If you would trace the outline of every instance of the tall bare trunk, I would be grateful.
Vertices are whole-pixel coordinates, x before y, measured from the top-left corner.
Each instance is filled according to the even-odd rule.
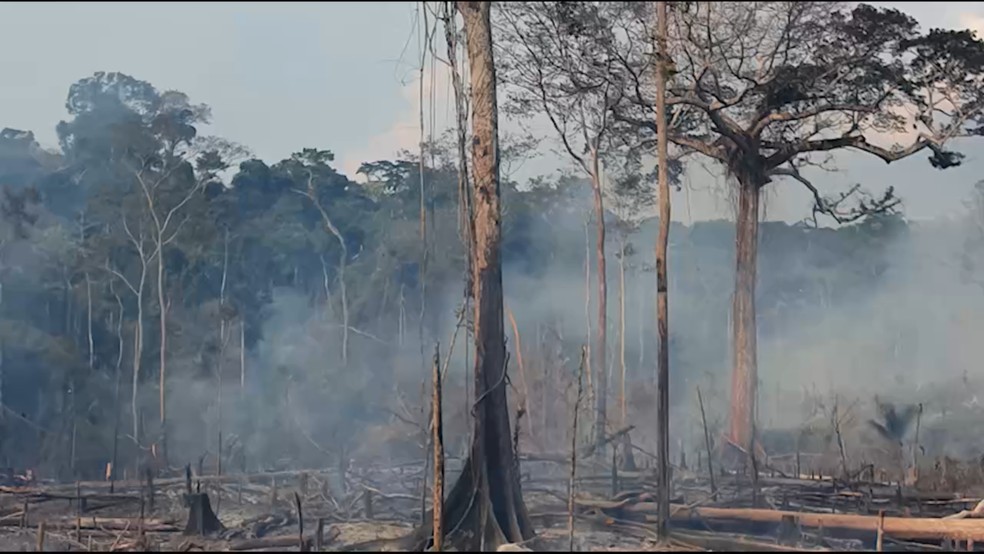
[[[244,394],[245,388],[245,375],[246,371],[245,356],[245,314],[241,314],[240,323],[240,384],[241,394]]]
[[[625,333],[626,329],[625,318],[625,297],[626,293],[625,284],[625,243],[624,234],[620,238],[619,273],[619,290],[618,294],[619,310],[619,359],[620,381],[619,401],[620,417],[620,425],[623,429],[627,423],[626,388],[626,362],[625,358],[626,346],[626,338]]]
[[[462,472],[446,501],[444,529],[460,528],[471,532],[471,540],[465,540],[470,550],[476,550],[489,539],[492,549],[500,542],[522,542],[533,537],[532,526],[522,498],[517,466],[513,455],[505,378],[506,358],[500,249],[501,229],[496,96],[489,2],[458,2],[457,7],[464,19],[470,65],[473,133],[472,149],[473,167],[474,234],[473,265],[474,331],[476,353],[474,371],[476,404],[471,450]],[[431,542],[431,525],[426,525],[415,546],[421,550]]]
[[[330,234],[336,239],[340,246],[339,267],[339,287],[341,296],[342,318],[342,350],[341,354],[343,366],[347,366],[349,339],[349,323],[348,302],[346,282],[346,267],[348,259],[347,247],[344,238],[323,206],[314,187],[314,174],[309,171],[306,195],[319,211],[324,225]]]
[[[435,351],[432,370],[432,401],[431,442],[433,446],[433,466],[434,474],[432,496],[433,515],[432,520],[433,551],[437,552],[442,551],[442,546],[444,534],[443,523],[444,485],[445,467],[444,452],[441,377],[439,347],[435,347]]]
[[[471,306],[473,287],[472,255],[474,235],[473,214],[469,184],[467,158],[467,135],[468,117],[464,87],[458,67],[456,26],[456,15],[452,2],[443,3],[444,9],[444,22],[448,61],[451,69],[452,83],[455,97],[456,128],[458,163],[458,204],[459,230],[465,250],[466,260],[463,313],[467,314]],[[466,426],[471,424],[471,410],[467,408],[470,400],[468,379],[466,377],[464,399],[466,406]],[[466,339],[464,347],[464,363],[466,374],[469,363],[469,353],[470,347]]]
[[[166,468],[167,462],[167,436],[166,423],[167,419],[166,406],[166,371],[167,305],[164,290],[165,286],[164,279],[164,258],[163,245],[160,241],[162,237],[158,234],[157,257],[157,293],[160,312],[160,318],[159,381],[159,411],[160,415],[159,424],[159,436],[161,451],[161,460]]]
[[[124,305],[120,296],[115,291],[110,280],[110,286],[118,305],[118,318],[116,330],[118,345],[118,353],[115,368],[114,413],[114,429],[110,478],[115,481],[118,470],[118,446],[120,419],[120,410],[121,373],[124,348],[123,332],[124,312]]]
[[[457,55],[456,22],[451,3],[443,3],[446,10],[444,23],[447,46],[448,63],[451,69],[452,83],[455,96],[456,130],[458,162],[458,219],[459,230],[466,252],[467,264],[471,263],[472,236],[473,232],[471,221],[472,214],[470,194],[468,188],[467,143],[467,113],[465,103],[464,89],[458,68]],[[466,279],[464,296],[467,304],[471,294],[471,269],[466,270]]]
[[[592,343],[593,339],[593,329],[591,313],[590,309],[591,305],[591,263],[590,240],[590,216],[585,223],[585,283],[584,287],[585,303],[585,320],[586,330],[585,343],[588,349],[588,355],[585,362],[586,390],[586,397],[590,407],[593,403],[594,392],[592,373],[594,364],[592,360],[592,354],[595,348]]]
[[[139,285],[136,290],[137,302],[137,318],[135,323],[132,386],[131,404],[133,423],[133,438],[135,443],[139,445],[140,416],[138,399],[139,383],[143,350],[144,318],[144,289],[146,282],[146,264],[144,263],[141,270]]]
[[[597,292],[598,296],[598,326],[594,353],[595,393],[596,410],[594,440],[600,442],[605,439],[607,416],[607,329],[607,274],[605,248],[606,232],[598,150],[593,149],[591,153],[592,161],[592,169],[591,182],[593,191],[596,233]]]
[[[626,349],[626,310],[625,261],[625,252],[626,248],[625,233],[620,234],[619,278],[619,338],[620,390],[619,394],[620,414],[620,427],[624,429],[628,425],[626,391],[626,374],[627,370],[625,357]],[[636,470],[630,435],[626,432],[622,437],[622,467],[627,470]]]
[[[667,47],[667,7],[665,1],[658,1],[656,5],[657,11],[657,42],[658,46],[656,90],[656,111],[659,197],[659,231],[656,250],[658,362],[658,455],[659,513],[657,533],[662,540],[668,539],[669,506],[669,353],[668,342],[668,283],[667,260],[671,212],[668,167],[668,150],[666,113]]]
[[[645,346],[646,342],[645,337],[645,309],[646,299],[645,288],[643,285],[643,280],[637,276],[636,292],[638,301],[637,317],[638,333],[637,332],[639,346],[638,359],[638,368],[645,368]]]
[[[94,342],[93,338],[92,309],[91,282],[88,272],[85,272],[87,307],[87,332],[88,354],[88,368],[92,371],[94,368]]]
[[[220,347],[216,370],[217,382],[216,415],[217,441],[217,474],[221,476],[222,468],[223,405],[223,374],[226,351],[231,335],[231,329],[227,335],[225,309],[225,294],[228,272],[228,244],[229,234],[227,229],[224,235],[224,247],[223,270],[220,288],[220,331],[219,335]]]
[[[732,313],[733,335],[733,364],[730,421],[730,440],[752,453],[753,429],[757,375],[757,351],[755,298],[759,203],[760,189],[759,183],[751,176],[744,173],[738,173],[738,206],[736,220],[736,271]]]
[[[418,169],[419,177],[419,235],[420,243],[419,282],[421,294],[420,299],[420,308],[418,324],[418,339],[421,362],[426,369],[426,358],[424,346],[424,334],[426,314],[428,247],[425,187],[425,139],[424,116],[424,81],[426,56],[430,46],[421,42],[421,60],[419,74],[419,161]],[[424,32],[428,33],[427,10],[422,1],[420,13],[424,16]],[[424,36],[425,41],[429,41],[429,36]]]

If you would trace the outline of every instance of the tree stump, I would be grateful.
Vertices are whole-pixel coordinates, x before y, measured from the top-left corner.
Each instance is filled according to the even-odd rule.
[[[207,536],[224,530],[224,527],[212,510],[207,493],[198,493],[196,494],[186,495],[185,500],[189,509],[188,518],[183,534],[190,535]]]

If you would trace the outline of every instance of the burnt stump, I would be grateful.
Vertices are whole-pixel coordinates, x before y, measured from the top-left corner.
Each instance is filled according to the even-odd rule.
[[[187,535],[208,536],[223,531],[224,527],[213,511],[207,493],[185,494],[185,502],[189,509],[188,514],[188,519],[183,534]]]

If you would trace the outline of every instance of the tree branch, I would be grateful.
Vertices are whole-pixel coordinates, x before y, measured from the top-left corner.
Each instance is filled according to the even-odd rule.
[[[814,205],[812,211],[812,215],[815,227],[817,223],[817,214],[824,214],[833,218],[837,223],[842,224],[853,222],[875,213],[880,213],[892,210],[896,206],[900,204],[901,200],[895,197],[893,188],[889,187],[882,199],[875,201],[870,205],[861,200],[859,207],[843,211],[839,209],[840,205],[852,196],[861,190],[861,184],[855,184],[846,192],[840,194],[837,199],[833,200],[822,197],[817,188],[794,167],[772,169],[769,174],[773,176],[778,175],[790,177],[799,182],[810,191],[814,199]]]

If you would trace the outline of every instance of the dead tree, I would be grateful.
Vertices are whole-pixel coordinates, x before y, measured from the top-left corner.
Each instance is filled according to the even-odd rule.
[[[506,85],[510,91],[510,112],[523,116],[546,115],[564,150],[588,179],[592,191],[597,281],[597,331],[591,353],[589,377],[594,379],[595,397],[594,441],[601,442],[606,437],[608,391],[607,326],[607,283],[605,187],[605,155],[611,131],[610,105],[616,101],[619,89],[603,69],[614,63],[605,50],[593,47],[595,36],[579,27],[581,22],[594,16],[594,3],[526,2],[508,2],[498,6],[497,28],[508,45],[502,52],[508,56]]]

